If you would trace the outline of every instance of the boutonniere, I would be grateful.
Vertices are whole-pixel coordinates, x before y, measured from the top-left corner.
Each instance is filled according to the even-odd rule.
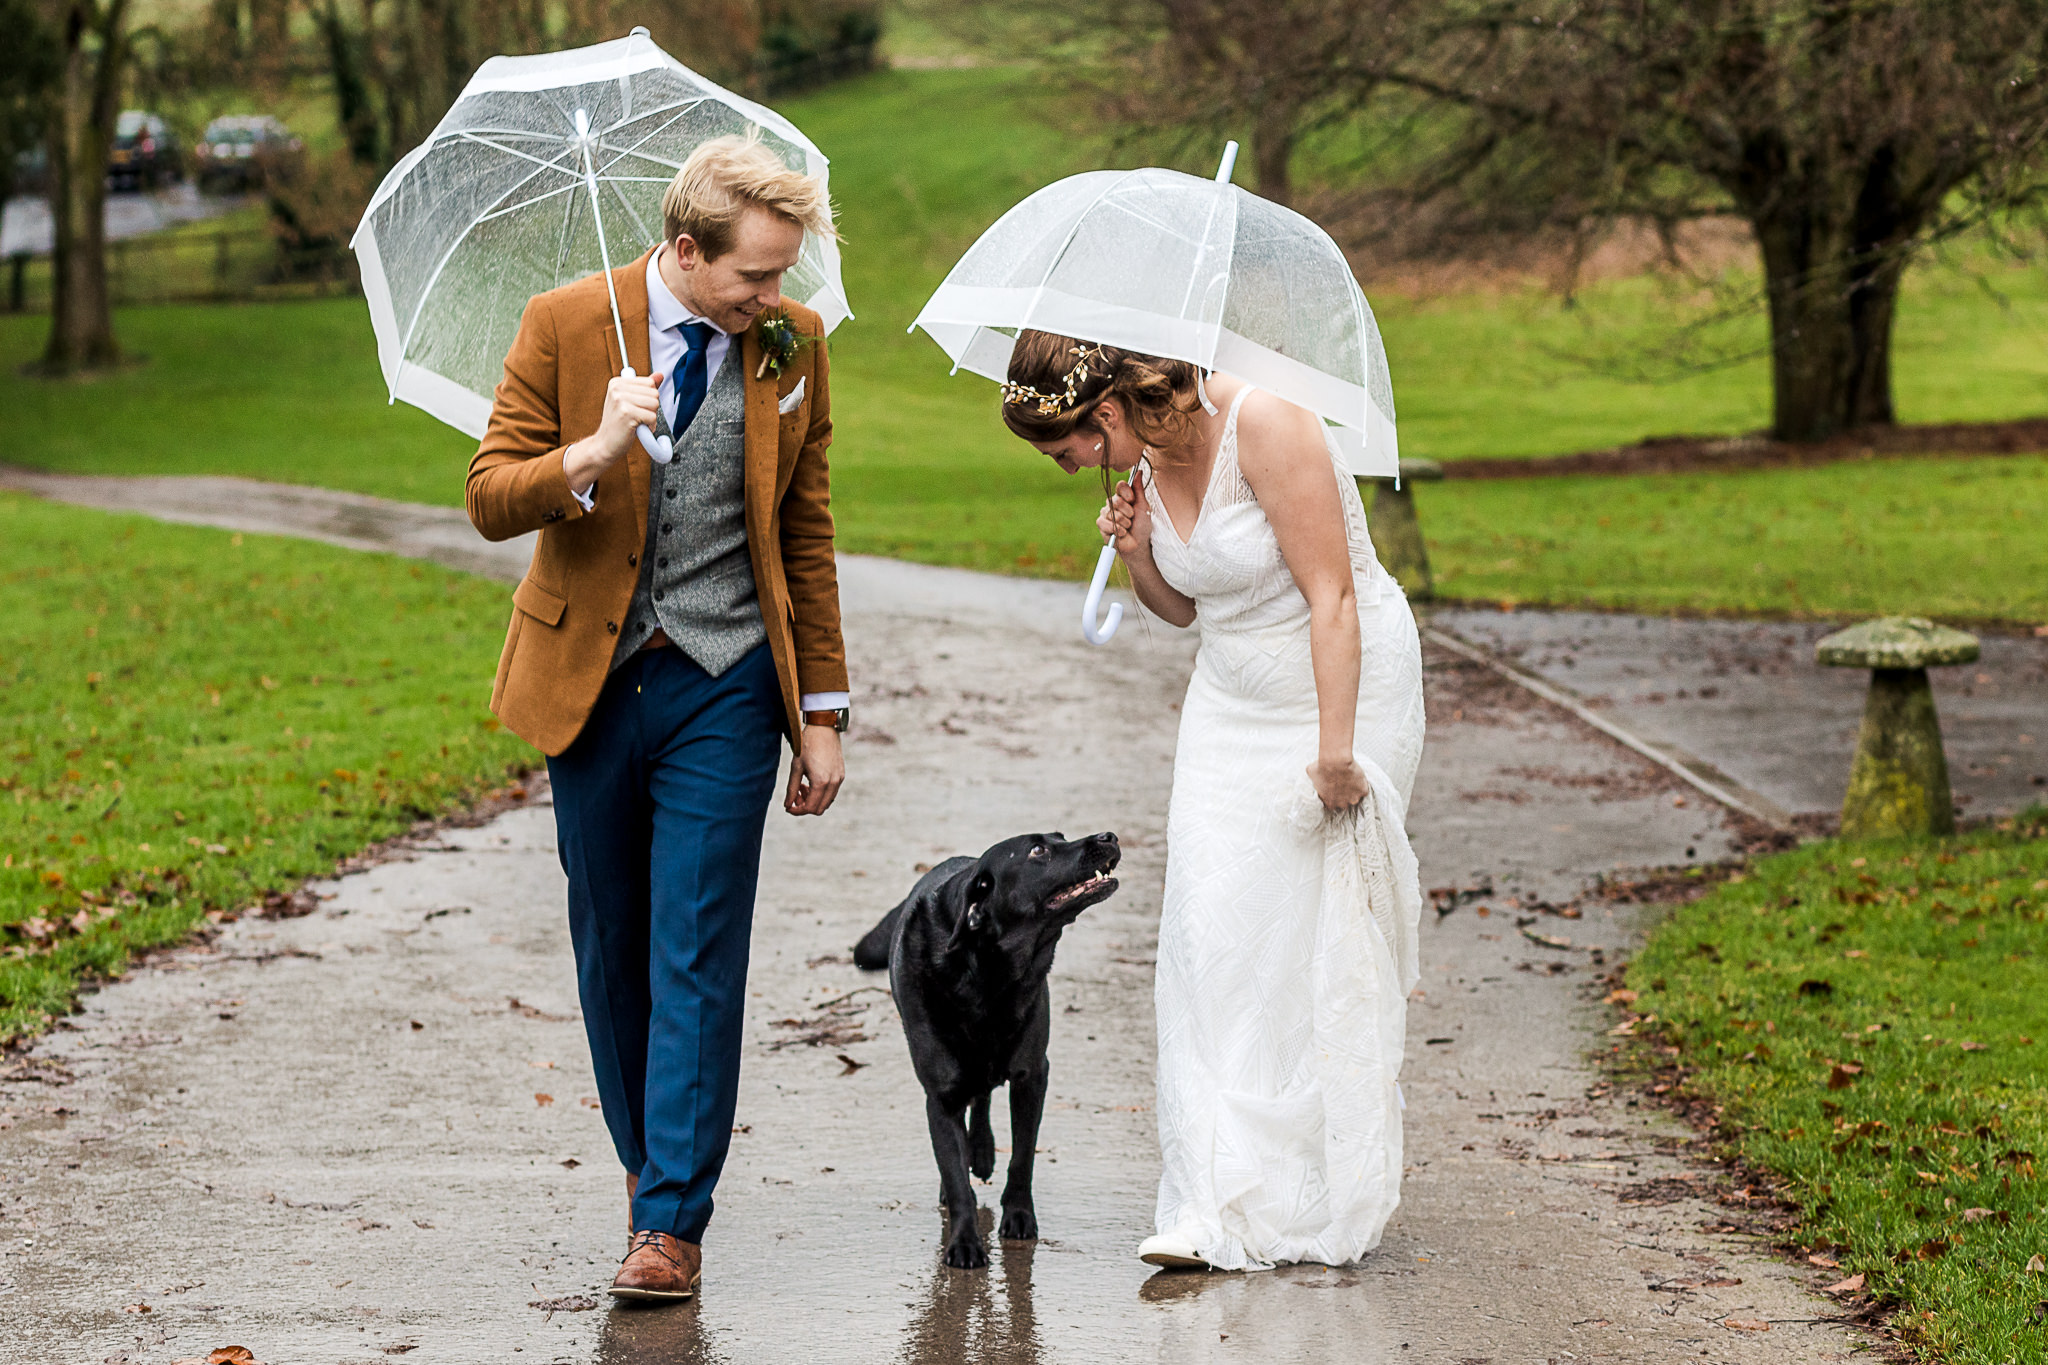
[[[767,375],[779,376],[815,338],[802,334],[786,312],[779,309],[762,316],[756,325],[763,353],[756,375],[757,379]]]

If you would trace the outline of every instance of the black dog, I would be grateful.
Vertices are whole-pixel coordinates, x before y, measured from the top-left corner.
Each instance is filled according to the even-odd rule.
[[[987,1180],[993,1173],[995,1151],[989,1101],[994,1088],[1009,1083],[1012,1145],[999,1232],[1004,1240],[1038,1237],[1032,1191],[1034,1151],[1047,1090],[1050,1011],[1047,979],[1061,932],[1086,909],[1113,894],[1120,848],[1113,832],[1069,842],[1057,834],[1019,836],[996,844],[978,859],[955,857],[935,867],[854,949],[854,961],[865,970],[888,968],[916,1074],[926,1093],[929,1130],[942,1179],[941,1196],[950,1224],[944,1261],[951,1267],[984,1267],[989,1260],[976,1223],[978,1205],[968,1173]]]

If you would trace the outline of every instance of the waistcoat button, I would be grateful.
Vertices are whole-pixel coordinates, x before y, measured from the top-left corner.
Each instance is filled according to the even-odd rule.
[[[628,559],[629,567],[637,567],[637,554],[629,554]]]
[[[618,623],[607,621],[607,629],[610,634],[615,635],[618,633]]]
[[[675,490],[671,489],[667,489],[664,494],[666,499],[673,500],[676,495]]]

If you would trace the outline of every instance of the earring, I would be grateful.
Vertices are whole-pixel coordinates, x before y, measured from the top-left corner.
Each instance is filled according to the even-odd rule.
[[[1099,453],[1103,450],[1102,444],[1098,442],[1093,446],[1095,453]]]

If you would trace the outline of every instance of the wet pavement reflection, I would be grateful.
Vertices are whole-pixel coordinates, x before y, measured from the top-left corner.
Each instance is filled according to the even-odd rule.
[[[1033,1298],[1033,1265],[1038,1243],[990,1241],[991,1265],[987,1270],[959,1271],[934,1264],[903,1335],[896,1358],[905,1365],[953,1365],[966,1360],[982,1365],[1041,1365],[1049,1358],[1042,1353]],[[733,1365],[732,1358],[717,1348],[716,1339],[727,1330],[742,1331],[758,1326],[759,1302],[751,1297],[742,1300],[738,1317],[708,1293],[703,1302],[671,1307],[611,1306],[598,1338],[593,1365]],[[834,1344],[865,1359],[878,1343],[846,1341]],[[984,1208],[979,1219],[984,1237],[993,1237],[994,1211]],[[835,1355],[833,1347],[819,1346],[818,1359]],[[1197,1277],[1176,1277],[1189,1284]]]

